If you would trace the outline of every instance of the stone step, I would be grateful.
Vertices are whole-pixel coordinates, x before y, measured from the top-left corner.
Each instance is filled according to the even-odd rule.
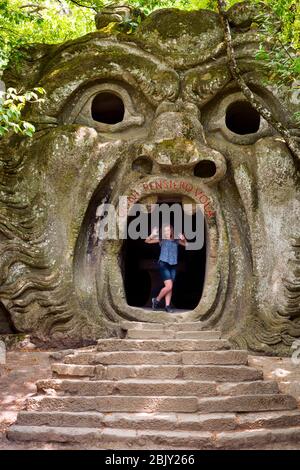
[[[258,395],[248,395],[213,397],[198,398],[194,396],[100,396],[40,396],[27,399],[27,410],[56,411],[88,411],[111,412],[143,412],[147,413],[154,412],[183,412],[187,413],[196,412],[212,413],[233,412],[248,412],[263,411],[282,410],[287,409],[291,410],[297,408],[297,402],[293,397],[282,394],[262,394]]]
[[[80,364],[91,365],[101,364],[106,365],[129,364],[140,365],[172,365],[177,365],[181,364],[186,365],[211,364],[222,365],[226,364],[239,365],[246,365],[248,361],[248,355],[247,351],[235,350],[227,350],[223,351],[194,351],[172,352],[138,351],[94,352],[80,352],[64,357],[64,363],[80,365]]]
[[[40,426],[71,427],[100,428],[107,427],[143,430],[148,429],[157,430],[210,431],[214,432],[266,428],[274,428],[300,426],[300,410],[290,411],[280,411],[249,413],[242,414],[228,413],[217,414],[213,413],[208,414],[192,413],[153,413],[149,414],[141,413],[108,413],[90,412],[36,411],[23,411],[19,412],[16,424],[20,426]]]
[[[256,429],[234,432],[222,432],[216,435],[216,448],[222,450],[234,450],[238,449],[249,450],[254,449],[265,450],[277,450],[280,444],[287,444],[283,448],[292,450],[296,448],[299,449],[300,435],[300,427],[289,427],[291,428],[267,429],[264,428],[260,429]]]
[[[262,412],[237,414],[237,422],[238,428],[243,429],[276,428],[285,427],[300,426],[300,409],[298,408],[291,411],[290,410]]]
[[[88,428],[92,427],[99,428],[106,427],[110,428],[145,429],[169,430],[214,431],[232,430],[236,428],[236,415],[231,413],[223,414],[212,414],[182,413],[175,413],[171,412],[167,413],[110,413],[88,412],[61,412],[53,411],[49,412],[41,411],[22,411],[18,413],[17,425],[28,426],[80,427],[84,427]]]
[[[135,329],[131,328],[127,330],[126,338],[131,339],[162,339],[160,340],[169,339],[199,339],[197,340],[219,339],[220,337],[220,333],[216,331],[199,331],[195,330],[187,331],[180,331],[168,329],[164,330],[156,329],[151,330],[145,329],[146,330],[139,329]]]
[[[300,427],[296,427],[281,429],[264,429],[234,432],[222,432],[215,434],[208,432],[186,431],[139,430],[108,428],[86,428],[38,426],[23,426],[13,425],[8,432],[8,439],[15,441],[49,442],[86,444],[84,448],[92,448],[107,449],[111,448],[126,449],[201,449],[241,449],[264,448],[265,446],[283,443],[290,445],[299,444],[300,434]]]
[[[54,379],[44,379],[37,382],[37,390],[41,393],[53,393],[62,394],[92,396],[113,395],[148,396],[146,395],[169,396],[186,396],[190,395],[195,396],[205,396],[253,394],[274,394],[279,392],[277,382],[262,381],[222,384],[216,382],[180,380],[154,380],[128,379],[117,381],[102,381]]]
[[[83,396],[40,396],[27,399],[27,410],[56,411],[72,411],[76,412],[81,411],[116,412],[143,412],[147,413],[154,412],[196,412],[198,408],[198,402],[197,397],[189,396],[180,397],[172,396],[103,396],[99,397]]]
[[[206,432],[174,431],[140,430],[105,428],[87,428],[36,426],[22,426],[14,425],[8,430],[8,439],[15,441],[47,442],[62,443],[72,443],[85,444],[85,448],[91,448],[108,449],[112,448],[125,449],[157,449],[155,448],[178,449],[205,448],[212,449],[214,445],[213,442],[213,434]]]
[[[247,382],[226,383],[217,384],[217,391],[218,395],[225,395],[229,396],[242,395],[249,395],[247,394],[258,395],[263,393],[270,394],[274,394],[279,393],[278,383],[274,381],[251,381]]]
[[[162,340],[142,339],[113,339],[102,339],[98,341],[97,350],[102,352],[125,351],[163,351],[167,352],[190,351],[202,351],[219,350],[230,349],[230,344],[227,340],[215,339],[202,339],[198,340],[190,339],[187,340],[183,339],[176,340],[172,339],[167,340],[163,339]]]
[[[248,395],[216,397],[200,398],[198,400],[198,411],[207,413],[232,412],[251,412],[260,411],[287,410],[297,409],[297,402],[294,397],[283,394],[261,394],[259,395]]]
[[[123,321],[119,324],[121,328],[127,330],[150,330],[173,331],[200,331],[204,333],[209,333],[220,334],[220,332],[216,330],[204,330],[202,322],[180,322],[174,323],[176,322],[163,323],[145,322]]]
[[[56,375],[63,376],[69,377],[67,376],[78,377],[94,377],[96,373],[96,368],[95,366],[83,365],[75,365],[60,363],[55,363],[51,365],[52,374]]]
[[[107,366],[100,365],[96,366],[78,365],[60,363],[52,364],[52,369],[53,373],[61,377],[89,377],[107,380],[118,380],[130,378],[157,379],[179,379],[230,382],[251,381],[263,379],[263,374],[260,370],[244,365],[238,366],[224,365],[226,366],[206,365],[195,365],[191,366],[183,365],[134,365],[129,366],[125,365]]]

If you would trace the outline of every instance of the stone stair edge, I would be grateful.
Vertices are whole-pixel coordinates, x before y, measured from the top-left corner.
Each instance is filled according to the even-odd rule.
[[[179,448],[183,444],[183,448],[193,449],[200,448],[220,449],[233,448],[250,448],[254,445],[258,446],[283,442],[287,443],[295,442],[299,442],[300,434],[300,427],[269,429],[262,428],[257,430],[243,430],[235,432],[230,431],[217,433],[206,431],[176,431],[138,430],[111,428],[107,429],[89,428],[77,428],[67,427],[61,428],[46,426],[23,426],[13,425],[8,432],[9,438],[13,440],[28,440],[42,442],[46,440],[57,442],[79,442],[86,439],[91,445],[94,438],[99,442],[110,442],[121,443],[125,440],[131,444],[135,444],[145,448],[149,443],[157,445],[172,444]]]

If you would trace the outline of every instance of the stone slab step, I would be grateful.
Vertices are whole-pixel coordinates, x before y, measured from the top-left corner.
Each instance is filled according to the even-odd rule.
[[[123,321],[119,324],[121,328],[127,330],[149,330],[172,331],[200,331],[204,333],[208,333],[220,334],[219,330],[204,330],[201,322],[176,322],[163,323],[145,322]]]
[[[235,413],[209,414],[191,413],[153,413],[149,414],[141,413],[106,413],[92,412],[32,411],[23,411],[19,412],[16,424],[20,426],[39,426],[100,428],[105,427],[134,429],[171,430],[204,431],[218,432],[221,431],[254,429],[267,428],[280,428],[297,426],[300,427],[300,410],[290,411],[279,411],[237,414]]]
[[[136,449],[140,448],[151,449],[163,446],[166,448],[205,448],[212,449],[214,445],[213,442],[213,434],[208,432],[170,431],[135,430],[107,428],[102,429],[92,428],[84,428],[37,426],[23,426],[13,425],[8,432],[8,439],[15,441],[21,441],[44,442],[84,443],[93,448],[97,446],[107,449],[112,445],[117,444],[120,450],[125,449],[132,448]]]
[[[215,434],[207,432],[185,431],[136,430],[107,428],[102,429],[94,428],[84,428],[37,426],[23,426],[13,425],[8,432],[8,439],[15,441],[22,441],[43,442],[86,443],[88,448],[113,448],[117,445],[119,449],[126,449],[130,448],[141,449],[155,449],[159,448],[172,449],[252,449],[256,448],[261,449],[265,446],[286,443],[292,447],[293,444],[299,444],[300,434],[300,427],[280,429],[264,429],[247,431],[231,432],[223,432]]]
[[[258,395],[246,395],[198,398],[194,396],[128,396],[40,396],[27,399],[27,410],[58,411],[72,411],[127,412],[143,412],[147,413],[160,411],[163,412],[198,412],[211,413],[234,412],[248,412],[263,411],[282,410],[287,409],[291,410],[297,408],[297,402],[293,397],[282,394],[262,394]]]
[[[215,331],[200,331],[194,330],[188,331],[164,330],[155,329],[151,330],[145,329],[146,330],[138,329],[129,329],[126,334],[126,338],[131,339],[185,339],[207,339],[220,339],[220,333]]]
[[[177,365],[181,364],[186,365],[211,364],[222,365],[226,364],[239,365],[246,365],[248,361],[248,351],[234,350],[224,351],[193,351],[171,352],[139,351],[134,351],[94,352],[79,352],[65,357],[63,363],[80,365],[78,364],[94,365],[98,364],[109,365],[114,365],[121,364],[128,365],[132,364],[137,365],[144,365],[148,364],[153,365]]]
[[[263,412],[249,413],[237,414],[237,424],[240,429],[248,429],[270,428],[274,428],[298,426],[300,427],[300,409],[298,408],[294,410],[286,410]]]
[[[219,384],[216,382],[184,380],[179,379],[175,380],[126,379],[118,381],[114,381],[104,380],[100,381],[60,379],[43,379],[36,383],[38,392],[53,394],[54,391],[59,394],[79,395],[90,396],[115,395],[145,396],[150,395],[165,396],[206,396],[227,395],[256,394],[274,394],[279,392],[277,382],[267,381],[259,381],[239,383]]]
[[[297,409],[297,402],[294,397],[282,394],[260,394],[258,395],[246,395],[217,397],[199,398],[198,401],[198,411],[207,413],[232,412],[251,412],[260,411],[287,410]]]
[[[51,369],[54,375],[64,376],[69,377],[67,376],[78,377],[91,377],[95,376],[96,371],[96,367],[95,366],[83,365],[75,365],[60,363],[56,363],[51,365]]]
[[[285,449],[294,449],[296,445],[299,450],[300,434],[300,427],[290,427],[292,428],[266,429],[264,428],[260,429],[256,429],[234,432],[224,432],[217,434],[217,436],[215,444],[217,449],[224,450],[232,450],[241,449],[245,450],[258,449],[268,449],[277,450],[280,444],[286,444]]]
[[[64,394],[73,395],[96,396],[116,395],[125,396],[213,396],[217,395],[217,382],[178,380],[164,380],[160,379],[154,380],[144,379],[126,379],[118,381],[112,380],[93,381],[89,380],[76,380],[44,379],[37,382],[37,389],[39,393],[44,393],[53,394],[55,392],[60,395]],[[267,386],[266,393],[270,390]],[[257,382],[262,384],[264,382]]]
[[[97,350],[102,352],[119,351],[163,351],[167,352],[188,351],[204,351],[217,350],[230,349],[230,344],[227,340],[215,339],[202,339],[198,340],[190,339],[187,340],[181,339],[176,340],[172,339],[167,340],[137,339],[133,340],[129,339],[113,339],[102,339],[98,341]]]
[[[61,412],[53,411],[49,412],[43,411],[22,411],[18,413],[17,425],[28,426],[80,427],[93,427],[98,428],[107,427],[145,430],[143,429],[170,430],[205,431],[216,431],[233,430],[237,427],[236,420],[236,415],[231,413],[221,414],[176,413],[172,412],[166,413],[110,413],[88,412]]]
[[[53,373],[61,377],[88,377],[109,380],[118,380],[130,378],[157,379],[177,379],[215,381],[228,382],[253,381],[262,379],[263,375],[262,371],[251,367],[242,365],[238,366],[226,365],[222,366],[212,365],[195,365],[191,366],[185,365],[140,365],[130,366],[124,365],[108,366],[100,365],[96,366],[78,365],[60,363],[52,364],[52,369]]]
[[[247,382],[227,383],[217,384],[217,394],[220,395],[234,396],[235,395],[249,395],[247,394],[258,395],[263,393],[270,394],[274,394],[279,393],[278,383],[274,381],[251,381]]]
[[[161,411],[164,412],[196,412],[198,408],[198,402],[197,397],[187,396],[189,397],[163,396],[103,396],[99,397],[81,396],[40,396],[27,399],[27,410],[55,411],[88,411],[111,412],[141,412],[148,413]]]

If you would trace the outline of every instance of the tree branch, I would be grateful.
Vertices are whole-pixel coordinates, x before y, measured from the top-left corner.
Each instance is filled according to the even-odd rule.
[[[87,8],[94,10],[96,12],[97,12],[97,8],[96,10],[95,6],[90,6],[83,4],[82,4],[76,0],[68,0],[72,3],[80,7]]]
[[[244,80],[239,69],[235,56],[234,50],[233,48],[231,32],[229,22],[226,13],[226,1],[222,0],[217,0],[218,8],[224,30],[224,36],[227,52],[228,64],[232,75],[235,80],[236,81],[245,97],[262,117],[282,136],[291,152],[300,160],[300,148],[297,142],[286,127],[272,115],[272,114],[255,96]]]
[[[30,4],[22,5],[18,8],[23,9],[29,9],[28,13],[31,14],[36,14],[41,18],[42,18],[41,11],[47,9],[47,7],[41,5],[35,4]]]

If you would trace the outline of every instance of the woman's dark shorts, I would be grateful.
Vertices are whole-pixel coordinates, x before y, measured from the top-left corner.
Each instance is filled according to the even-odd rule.
[[[160,274],[163,280],[164,281],[169,280],[173,280],[174,282],[176,275],[176,269],[177,265],[171,265],[168,263],[164,261],[159,260],[158,262]]]

